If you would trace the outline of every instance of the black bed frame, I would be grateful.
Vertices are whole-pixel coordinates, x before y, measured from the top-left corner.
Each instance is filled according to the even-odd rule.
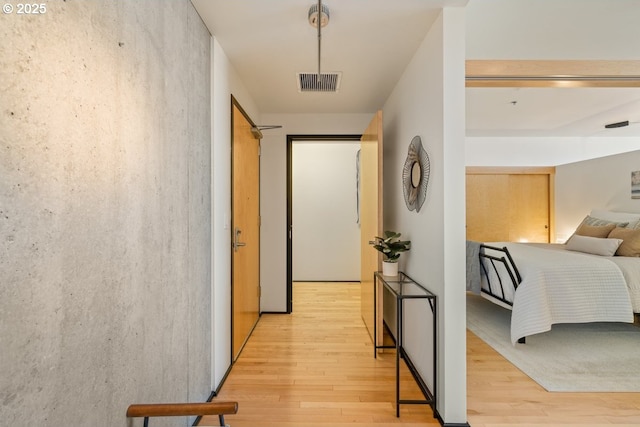
[[[522,280],[517,267],[507,247],[498,247],[482,244],[481,243],[479,253],[479,259],[481,271],[486,278],[487,286],[481,288],[481,292],[486,294],[507,305],[513,306],[513,302],[506,299],[505,294],[505,285],[512,286],[515,292]],[[500,293],[494,292],[487,269],[492,267],[496,273],[496,277],[498,278]],[[504,283],[502,278],[498,271],[497,264],[502,264],[510,279],[510,283],[508,285]],[[525,337],[518,339],[518,343],[525,343]],[[488,263],[483,262],[483,259],[488,260]],[[491,267],[486,266],[490,263]]]

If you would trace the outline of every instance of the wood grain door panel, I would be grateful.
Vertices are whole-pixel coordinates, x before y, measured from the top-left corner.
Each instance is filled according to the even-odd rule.
[[[508,175],[466,175],[466,213],[467,239],[484,242],[491,241],[509,241],[509,234],[508,220],[509,216],[509,202],[507,197],[509,186]]]
[[[361,140],[360,165],[360,213],[361,235],[361,314],[370,335],[374,339],[374,330],[377,330],[377,339],[373,342],[382,342],[382,298],[378,299],[376,307],[378,324],[374,329],[374,284],[373,273],[380,270],[381,262],[381,256],[370,244],[374,237],[382,235],[382,139],[383,132],[382,127],[382,111],[378,111],[363,134]],[[379,296],[382,290],[378,289]]]
[[[550,174],[496,174],[466,174],[466,215],[467,239],[486,242],[508,241],[517,242],[533,242],[548,243],[550,239],[550,225],[551,221],[550,204]]]
[[[510,216],[509,241],[522,242],[534,242],[549,243],[549,175],[509,175],[509,188]]]
[[[236,359],[258,320],[260,300],[259,271],[260,226],[259,209],[259,142],[251,132],[252,123],[234,101],[232,109],[233,136],[232,173],[232,220],[231,235],[233,247],[232,252],[232,358]]]

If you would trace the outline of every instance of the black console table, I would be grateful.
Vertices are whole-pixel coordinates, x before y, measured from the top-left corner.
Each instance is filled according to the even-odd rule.
[[[378,349],[387,348],[396,348],[396,416],[400,417],[400,404],[427,404],[431,406],[435,417],[436,412],[437,340],[437,296],[400,271],[397,276],[385,276],[378,272],[374,272],[374,357],[377,357]],[[409,299],[422,299],[428,302],[432,314],[433,324],[433,334],[432,338],[433,356],[433,390],[430,390],[411,361],[404,348],[403,343],[404,302]],[[397,328],[395,346],[387,346],[377,343],[377,304],[378,294],[377,289],[380,282],[396,297],[397,321]],[[404,359],[408,368],[425,398],[424,400],[404,400],[400,398],[400,358]]]

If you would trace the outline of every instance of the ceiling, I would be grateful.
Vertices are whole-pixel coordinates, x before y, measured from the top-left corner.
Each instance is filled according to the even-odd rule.
[[[206,25],[219,43],[262,113],[370,113],[382,107],[443,6],[465,6],[468,0],[323,0],[330,11],[330,23],[321,30],[321,73],[342,72],[341,84],[337,93],[302,93],[298,91],[296,72],[318,73],[318,30],[308,23],[307,14],[315,0],[192,0]],[[640,19],[640,3],[635,0],[617,0],[618,8],[610,8],[605,0],[470,0],[466,9],[467,31],[467,59],[530,59],[527,55],[549,59],[638,59],[637,44],[627,40],[638,40],[640,33],[629,19]],[[564,137],[611,136],[640,136],[640,109],[640,88],[582,87],[467,87],[466,92],[466,127],[468,136],[560,136]],[[630,120],[631,126],[610,130],[604,130],[604,124]],[[614,39],[599,44],[593,41],[613,37],[628,41],[621,44]],[[586,30],[579,24],[590,24],[592,19],[599,24]],[[537,13],[545,26],[534,24]]]
[[[467,136],[488,137],[619,137],[640,136],[640,88],[526,88],[466,88],[466,122]],[[631,122],[630,126],[613,129],[605,129],[603,125],[626,120]]]

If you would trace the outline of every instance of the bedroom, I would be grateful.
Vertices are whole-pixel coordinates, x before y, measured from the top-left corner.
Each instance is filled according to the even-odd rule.
[[[491,422],[491,412],[499,411],[507,422],[524,422],[534,415],[541,424],[548,416],[557,425],[577,421],[557,406],[573,407],[583,423],[634,424],[640,411],[633,402],[637,400],[638,369],[633,368],[640,328],[626,323],[553,324],[552,331],[526,337],[526,344],[514,344],[512,312],[491,303],[479,305],[487,299],[469,297],[467,304],[467,325],[471,332],[467,342],[473,349],[480,343],[488,343],[512,364],[494,366],[496,360],[475,352],[468,355],[470,397],[469,401],[470,421]],[[586,215],[598,208],[621,212],[638,212],[638,200],[632,198],[631,172],[635,171],[640,163],[640,151],[635,151],[561,165],[555,167],[555,240],[563,243],[574,231]],[[504,380],[526,391],[527,400],[534,401],[525,411],[491,407],[491,402],[481,397],[485,392],[502,401],[511,401],[511,397],[503,392]],[[581,309],[594,301],[598,311],[615,298],[607,293],[603,298],[586,298]],[[622,305],[616,301],[610,307],[614,316],[619,316]],[[581,282],[578,291],[581,296],[589,295],[585,289],[591,289]],[[519,269],[532,268],[527,262],[516,260]],[[489,375],[488,369],[504,372],[496,377]],[[616,256],[611,261],[627,262],[627,258]],[[605,258],[576,252],[581,257]],[[632,322],[628,312],[621,321]],[[599,279],[593,290],[597,292],[601,287]],[[535,322],[546,316],[534,314]],[[595,211],[592,216],[605,216]],[[552,259],[553,264],[559,263],[559,259]],[[637,293],[636,289],[636,307],[632,307],[637,312]],[[637,259],[628,259],[637,265]],[[605,332],[607,341],[601,341]],[[567,312],[563,305],[562,315]],[[518,314],[517,319],[527,316]]]
[[[631,174],[638,156],[640,128],[634,125],[640,115],[640,95],[637,79],[615,77],[616,73],[634,75],[638,64],[633,58],[633,48],[626,42],[631,34],[619,29],[623,22],[619,19],[601,19],[594,13],[597,2],[589,3],[591,13],[581,13],[575,24],[567,23],[561,27],[555,26],[568,5],[560,6],[553,18],[547,19],[545,26],[518,21],[518,34],[508,39],[500,36],[514,28],[513,15],[517,8],[502,2],[493,2],[491,7],[470,3],[469,7],[468,32],[479,35],[471,39],[467,46],[467,136],[466,140],[467,192],[467,236],[470,240],[565,243],[580,222],[593,208],[622,212],[640,212],[638,201],[631,197]],[[499,57],[499,53],[516,49],[522,60],[483,64],[482,58]],[[505,23],[480,31],[483,15],[513,18],[499,21]],[[510,79],[482,79],[482,74],[490,65],[494,68],[485,74],[509,75]],[[550,77],[560,75],[583,75],[584,79],[555,80]],[[541,56],[546,58],[561,57],[570,61],[526,61]],[[607,123],[625,122],[626,126],[605,129]],[[558,64],[563,64],[565,73],[548,71]],[[539,44],[541,40],[549,41],[557,37],[562,43]],[[544,15],[530,9],[528,15],[543,19]],[[598,43],[584,44],[585,39],[598,39]],[[586,58],[605,59],[590,62]],[[571,35],[562,37],[562,30]]]
[[[548,195],[547,235],[550,242],[565,242],[592,209],[603,209],[620,212],[640,212],[640,204],[631,195],[631,173],[638,169],[640,142],[638,127],[632,125],[640,116],[637,88],[614,89],[620,104],[603,101],[599,106],[590,95],[605,92],[610,89],[593,88],[581,89],[555,89],[572,95],[573,102],[551,97],[551,89],[519,88],[503,88],[497,91],[495,100],[502,114],[491,117],[492,127],[467,127],[467,167],[473,172],[482,171],[482,167],[493,167],[493,172],[500,168],[512,173],[541,168],[550,173],[551,190]],[[597,413],[585,408],[589,405],[599,405],[591,394],[583,393],[580,399],[584,404],[576,413],[584,416],[583,423],[625,423],[617,410],[603,408]],[[591,57],[598,57],[598,47],[608,47],[599,51],[603,58],[634,59],[628,39],[624,37],[616,42],[591,43],[587,46],[594,49]],[[571,394],[537,393],[528,396],[539,403],[526,408],[524,412],[531,411],[529,417],[540,416],[541,412],[554,413],[554,399],[568,407]],[[595,30],[595,34],[582,33],[578,36],[572,24],[567,24],[567,35],[562,44],[580,39],[596,40],[619,33]],[[621,403],[622,394],[600,394],[603,400],[626,409],[626,415],[639,414],[637,406]],[[525,234],[514,232],[511,239],[500,237],[498,241],[536,241]],[[467,88],[467,107],[482,113],[483,105],[476,103]],[[627,120],[628,116],[631,124],[623,128],[605,129],[604,124]],[[536,115],[532,115],[532,101],[537,103],[542,100],[546,102]],[[584,46],[580,47],[576,43],[573,52],[579,52],[573,59],[584,59]],[[494,34],[493,41],[500,42],[499,35],[513,24],[506,24]],[[549,56],[534,52],[533,45],[524,44],[531,49],[531,57]],[[609,419],[595,418],[606,412],[617,415]],[[476,358],[471,356],[469,364],[482,372],[482,366],[472,364]],[[590,28],[607,26],[602,22],[591,22]],[[546,27],[536,33],[537,38],[545,38]],[[522,414],[522,418],[513,417],[509,419],[524,422],[528,415]],[[499,383],[494,383],[485,390],[497,390]],[[469,410],[486,411],[471,404]],[[521,34],[533,28],[519,27]],[[501,378],[514,378],[511,372]],[[508,395],[497,393],[505,400],[509,399]],[[548,45],[552,52],[560,47]],[[612,358],[610,364],[616,364],[618,360]],[[485,42],[483,46],[494,46]],[[509,342],[508,347],[516,348]],[[468,319],[472,317],[468,310]]]

